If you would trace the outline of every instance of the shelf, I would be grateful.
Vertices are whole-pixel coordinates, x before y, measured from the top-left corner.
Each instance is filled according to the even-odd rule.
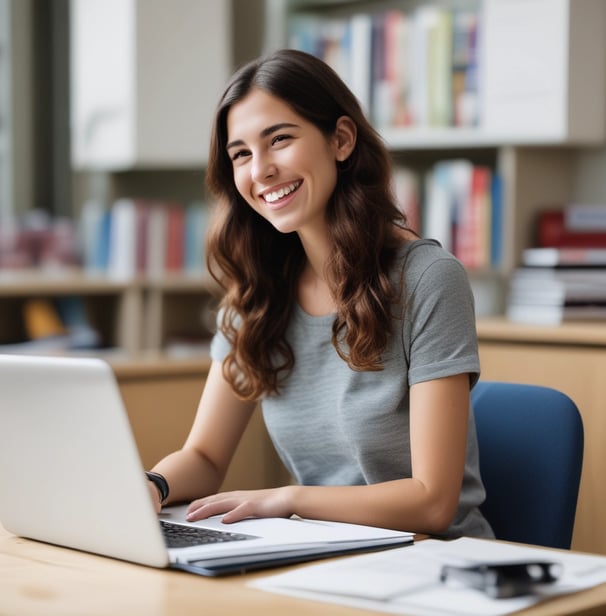
[[[477,320],[477,330],[480,341],[498,341],[515,343],[520,342],[560,345],[575,345],[599,347],[606,347],[606,322],[569,322],[556,326],[542,326],[521,324],[512,322],[503,317],[494,317],[492,318],[482,318]]]
[[[193,357],[186,359],[177,359],[160,353],[152,355],[141,354],[129,357],[109,358],[107,359],[118,378],[123,379],[129,379],[148,378],[156,376],[171,376],[200,375],[204,377],[210,367],[211,361],[209,357]]]
[[[400,128],[386,127],[378,130],[390,150],[408,150],[496,148],[508,145],[513,145],[523,147],[543,146],[556,147],[563,147],[575,145],[589,145],[597,143],[595,139],[585,140],[577,139],[574,143],[565,137],[549,136],[539,137],[526,135],[514,132],[502,133],[486,131],[479,128],[461,128],[457,127],[439,128],[424,127],[414,128]]]
[[[131,281],[113,279],[103,275],[93,275],[84,273],[78,270],[52,270],[44,271],[33,269],[31,270],[0,270],[0,297],[13,295],[18,296],[25,295],[29,296],[40,295],[87,294],[120,293],[136,284]]]

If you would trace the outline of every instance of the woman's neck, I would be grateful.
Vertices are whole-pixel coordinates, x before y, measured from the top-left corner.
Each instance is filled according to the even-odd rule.
[[[306,237],[301,239],[307,258],[307,262],[299,278],[298,287],[298,301],[303,310],[313,316],[322,316],[334,313],[336,309],[336,304],[333,297],[326,279],[326,266],[330,252],[329,238],[316,235],[312,241],[306,241]]]

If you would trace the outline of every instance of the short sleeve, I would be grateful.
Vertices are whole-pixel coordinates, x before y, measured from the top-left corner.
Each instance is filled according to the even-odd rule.
[[[466,271],[459,261],[446,252],[423,265],[414,279],[409,281],[413,285],[407,294],[408,298],[405,319],[407,335],[403,343],[408,346],[407,352],[409,364],[409,384],[465,373],[469,373],[471,388],[477,382],[480,372],[475,316],[474,300]]]
[[[221,310],[217,313],[216,326],[216,332],[213,336],[210,347],[210,355],[212,360],[222,362],[225,358],[231,349],[231,345],[221,330],[220,325],[222,318],[223,311]]]

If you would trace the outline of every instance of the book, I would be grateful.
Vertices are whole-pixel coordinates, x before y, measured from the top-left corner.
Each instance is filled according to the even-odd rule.
[[[455,246],[455,254],[465,266],[471,269],[476,269],[487,266],[489,262],[490,211],[491,207],[490,194],[491,172],[487,167],[479,166],[473,166],[469,163],[462,181],[466,182],[468,186],[459,198],[458,205],[460,209],[456,227]]]
[[[439,161],[425,177],[425,201],[422,214],[423,236],[429,238],[437,240],[447,250],[452,251],[454,247],[453,234],[455,213],[454,213],[451,182],[451,173],[452,165],[450,161]]]
[[[167,202],[164,206],[166,210],[166,232],[165,255],[165,271],[174,273],[183,271],[184,257],[184,243],[185,217],[184,208],[181,203],[173,202]]]
[[[522,264],[526,266],[544,267],[581,266],[587,267],[589,266],[606,267],[606,248],[569,248],[539,247],[524,249],[522,253]]]
[[[595,304],[606,303],[606,285],[598,286],[582,282],[567,282],[554,280],[549,284],[541,284],[529,286],[511,284],[508,297],[508,304],[556,305],[585,304],[590,303]]]
[[[428,71],[428,51],[431,25],[435,14],[434,7],[423,5],[414,10],[411,16],[412,26],[411,43],[412,47],[413,69],[411,76],[411,109],[414,126],[429,126]]]
[[[149,247],[147,242],[149,221],[150,217],[151,204],[144,200],[137,199],[135,202],[135,221],[134,236],[133,240],[135,245],[135,272],[142,275],[146,273],[147,269],[147,264],[149,257],[148,251]]]
[[[370,111],[373,124],[379,128],[390,126],[393,110],[390,95],[391,88],[387,73],[386,13],[380,12],[371,15],[371,107]]]
[[[57,310],[62,322],[67,329],[68,333],[68,348],[73,350],[78,349],[95,349],[99,347],[101,343],[101,337],[99,333],[90,323],[85,305],[82,297],[71,295],[59,297],[55,301]]]
[[[570,204],[564,208],[564,226],[570,232],[588,232],[592,233],[601,232],[606,236],[606,204]]]
[[[503,180],[501,174],[493,171],[491,178],[491,193],[490,238],[490,263],[493,268],[497,268],[501,266],[503,259],[503,249],[504,231],[503,227],[504,207]]]
[[[25,301],[23,308],[23,318],[26,335],[29,340],[34,340],[50,338],[66,334],[67,330],[63,323],[55,305],[51,300],[32,298]]]
[[[407,126],[412,124],[411,93],[412,58],[411,37],[411,21],[408,15],[400,10],[395,9],[385,12],[385,46],[386,78],[389,90],[390,106],[391,111],[390,124],[394,126]]]
[[[147,230],[146,241],[147,246],[146,250],[147,256],[146,273],[151,278],[157,278],[162,276],[165,272],[166,250],[166,209],[162,203],[158,202],[154,202],[150,208]]]
[[[419,209],[420,205],[419,201],[420,197],[419,192],[419,179],[417,174],[411,169],[399,165],[394,168],[393,177],[394,196],[401,211],[405,214],[409,228],[420,234],[421,228],[420,214]]]
[[[509,303],[506,309],[506,316],[510,321],[529,324],[551,326],[559,325],[567,321],[601,321],[606,320],[606,303],[556,304],[541,304]]]
[[[527,267],[518,267],[513,273],[510,281],[507,299],[506,314],[510,320],[518,322],[555,325],[568,320],[594,320],[606,318],[606,267]]]
[[[205,271],[205,238],[208,225],[208,220],[209,214],[207,205],[202,202],[192,202],[185,207],[185,216],[184,259],[183,268],[186,274],[191,275],[199,275]]]
[[[537,243],[539,247],[597,247],[606,248],[606,229],[602,230],[596,220],[594,227],[588,227],[589,216],[585,218],[586,224],[582,229],[578,226],[570,226],[568,208],[562,209],[547,209],[539,213],[537,220]]]
[[[107,271],[109,276],[119,279],[128,279],[134,277],[136,273],[136,209],[135,200],[123,198],[116,200],[111,209],[111,220],[109,242],[109,251]]]
[[[442,127],[451,125],[452,109],[452,35],[453,31],[452,24],[452,15],[450,10],[434,6],[433,16],[429,30],[427,70],[429,117],[430,126]]]
[[[369,117],[371,106],[371,58],[372,20],[370,14],[366,13],[357,13],[351,17],[350,25],[351,31],[351,67],[350,86],[352,91],[357,98],[365,114]]]
[[[465,127],[477,125],[479,120],[480,98],[478,79],[478,30],[479,18],[477,10],[463,9],[455,9],[452,18],[453,39],[452,64],[452,125]]]
[[[107,232],[109,227],[106,223],[107,207],[103,202],[89,198],[82,206],[79,219],[79,239],[81,247],[82,261],[83,268],[88,272],[102,272],[106,270],[108,249],[107,244],[109,240],[109,235]]]

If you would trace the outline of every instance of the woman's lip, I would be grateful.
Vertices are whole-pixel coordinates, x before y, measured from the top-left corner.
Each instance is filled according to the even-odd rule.
[[[273,211],[279,210],[288,205],[296,193],[298,191],[295,191],[273,202],[269,202],[264,200],[263,199],[265,207]]]
[[[297,181],[298,184],[295,189],[290,192],[282,197],[274,201],[270,202],[265,199],[265,195],[273,192],[277,192],[281,188],[275,189],[275,188],[270,191],[266,191],[261,197],[266,207],[272,210],[276,210],[280,209],[289,203],[293,196],[297,193],[301,186],[303,182],[301,180]],[[282,186],[289,186],[294,183],[287,183]]]

